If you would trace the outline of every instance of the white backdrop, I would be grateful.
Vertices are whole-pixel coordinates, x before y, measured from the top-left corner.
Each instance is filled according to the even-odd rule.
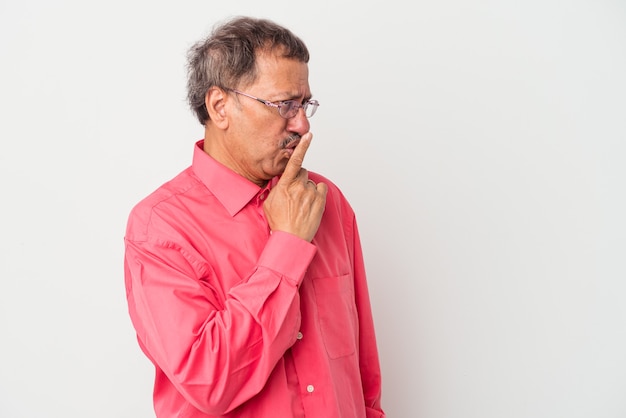
[[[383,404],[390,418],[617,418],[626,416],[626,145],[626,3],[621,0],[489,0],[309,2],[261,1],[89,1],[0,0],[0,380],[0,417],[151,418],[152,367],[139,351],[126,309],[122,264],[125,221],[132,204],[190,164],[192,145],[203,133],[185,104],[185,53],[216,22],[237,13],[271,18],[291,28],[306,41],[312,53],[310,84],[321,106],[312,123],[314,142],[306,160],[307,168],[327,175],[343,189],[357,211],[367,264],[384,378]]]

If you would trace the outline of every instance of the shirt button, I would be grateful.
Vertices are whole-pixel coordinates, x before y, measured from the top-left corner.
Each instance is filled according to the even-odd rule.
[[[298,340],[300,340],[304,337],[303,336],[302,332],[298,332],[297,337]]]
[[[315,389],[313,385],[308,385],[306,389],[307,389],[307,392],[312,393],[314,390]]]
[[[263,193],[259,196],[260,200],[264,200],[266,196],[265,193]]]

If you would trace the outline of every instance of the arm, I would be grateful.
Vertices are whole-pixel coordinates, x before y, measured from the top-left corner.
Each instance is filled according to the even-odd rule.
[[[300,322],[298,286],[315,252],[313,245],[289,234],[277,232],[271,236],[254,270],[245,281],[233,287],[223,299],[210,283],[218,279],[187,251],[171,244],[126,241],[125,269],[130,314],[142,347],[155,364],[163,371],[181,394],[198,409],[210,414],[221,415],[242,404],[260,391],[277,362],[295,341]]]
[[[353,253],[355,282],[355,299],[359,317],[359,358],[367,418],[385,418],[381,405],[381,395],[382,389],[381,374],[369,294],[366,277],[361,245],[356,221],[353,217],[353,236],[354,242]]]

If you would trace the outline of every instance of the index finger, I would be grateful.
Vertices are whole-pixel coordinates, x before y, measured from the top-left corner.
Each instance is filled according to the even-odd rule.
[[[294,150],[281,177],[288,180],[292,180],[296,178],[299,174],[303,163],[304,157],[312,139],[312,135],[309,131],[301,137],[300,141]]]

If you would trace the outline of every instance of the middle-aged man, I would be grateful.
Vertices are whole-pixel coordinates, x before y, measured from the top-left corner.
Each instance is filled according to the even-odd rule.
[[[255,418],[384,418],[381,406],[381,376],[363,258],[354,212],[340,190],[327,179],[301,167],[312,137],[308,118],[318,109],[308,84],[308,50],[304,43],[289,30],[268,20],[239,17],[217,26],[209,37],[193,46],[189,53],[188,99],[204,130],[204,139],[195,143],[192,165],[137,204],[130,214],[125,239],[125,278],[129,311],[141,349],[155,366],[154,407],[158,418],[242,417]]]

